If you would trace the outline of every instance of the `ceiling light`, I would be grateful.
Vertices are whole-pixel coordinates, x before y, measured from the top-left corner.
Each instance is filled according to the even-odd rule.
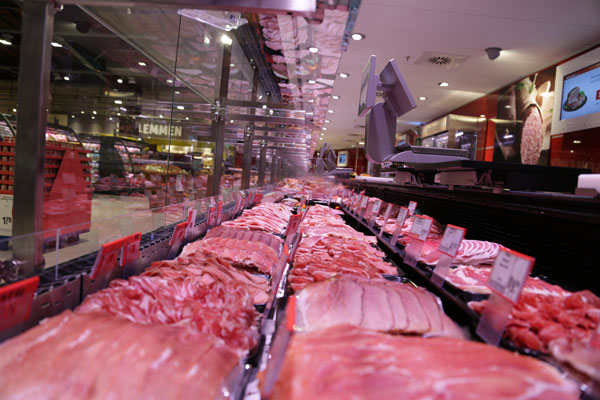
[[[441,87],[445,87],[449,86],[449,83],[447,82],[440,82],[437,84]]]
[[[310,103],[313,103],[314,101],[314,99],[308,99],[309,104]]]
[[[95,116],[92,116],[91,119],[94,120],[95,118]]]
[[[419,96],[421,97],[417,98],[421,101],[423,101],[427,100],[427,97],[423,96]]]
[[[148,65],[144,62],[142,61],[141,61],[137,63],[139,64],[138,65],[143,67]]]
[[[322,130],[325,131],[328,129],[325,127],[323,127]]]
[[[66,81],[69,81],[70,79],[70,77],[68,76],[64,76],[64,78],[62,78]]]
[[[117,116],[121,116],[121,113],[117,113]]]
[[[178,91],[173,92],[176,94],[180,94],[180,92]]]
[[[319,140],[323,140],[322,136],[320,139],[319,137]]]
[[[75,118],[75,115],[71,115],[71,118]]]
[[[10,40],[4,39],[0,39],[0,44],[6,45],[8,46],[12,45],[12,42]]]
[[[185,120],[189,120],[189,117],[185,117]]]
[[[234,123],[234,120],[230,120],[230,123]]]
[[[92,112],[95,116],[97,113],[94,109]]]
[[[272,115],[273,115],[274,111],[273,110],[269,110],[269,114]]]
[[[85,114],[85,112],[83,111],[81,111],[81,114]]]
[[[262,94],[258,96],[258,100],[262,99],[263,95]]]
[[[207,45],[211,43],[211,41],[209,37],[205,35],[204,40],[204,44],[208,44]]]
[[[186,108],[184,106],[180,105],[179,104],[176,108],[179,110],[183,110]]]
[[[576,144],[580,144],[581,142],[581,140],[573,140],[573,143]]]
[[[456,132],[455,136],[458,137],[459,137],[463,136],[464,132],[460,131],[458,132]]]
[[[361,145],[365,145],[363,144],[366,142],[362,141],[357,144]]]
[[[267,108],[267,105],[263,105],[262,108],[265,109]]]
[[[483,114],[481,114],[480,116],[481,118],[485,118],[487,117]]]
[[[121,111],[125,112],[128,110],[124,107],[119,107]]]
[[[51,42],[51,46],[55,47],[56,48],[61,48],[63,47],[62,44],[61,44],[57,42]]]
[[[570,150],[570,153],[574,153],[574,150]]]
[[[316,53],[320,50],[316,47],[309,47],[308,50],[311,53]]]
[[[310,79],[312,80],[308,80],[308,83],[311,84],[315,84],[316,82],[317,81]]]
[[[172,79],[168,79],[165,81],[169,84],[173,83],[173,80]]]
[[[340,96],[338,95],[334,95],[331,97],[335,100],[339,100],[340,98]]]
[[[123,103],[122,100],[115,100],[114,103],[119,105]]]
[[[158,116],[160,117],[158,118],[161,118],[162,120],[163,116],[162,114]]]
[[[231,45],[233,41],[228,35],[224,34],[222,34],[220,38],[222,44],[229,45]]]
[[[311,116],[313,115],[313,112],[306,112],[306,115]]]
[[[338,74],[339,77],[344,78],[348,78],[349,76],[349,74],[347,73],[342,72]]]
[[[111,121],[114,119],[111,117],[107,118]]]
[[[328,110],[328,114],[329,112],[330,114],[335,112],[333,111],[335,110]]]
[[[123,82],[123,79],[119,78],[118,80],[117,78],[117,82],[120,84],[124,83]]]
[[[12,109],[13,112],[17,112],[17,109],[15,108]]]
[[[353,33],[351,36],[353,40],[358,41],[359,41],[365,38],[366,36],[365,34],[359,33]]]
[[[230,64],[229,66],[231,67],[235,67],[235,64],[231,63]]]

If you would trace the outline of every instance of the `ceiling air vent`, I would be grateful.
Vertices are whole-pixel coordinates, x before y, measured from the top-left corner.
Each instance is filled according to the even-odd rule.
[[[451,69],[455,68],[459,66],[467,60],[469,56],[445,53],[437,52],[429,52],[425,51],[414,63],[416,65],[427,66],[431,67],[440,68]]]

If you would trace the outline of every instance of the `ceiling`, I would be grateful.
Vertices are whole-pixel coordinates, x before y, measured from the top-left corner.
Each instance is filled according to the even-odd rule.
[[[426,101],[416,100],[418,107],[398,120],[397,132],[401,132],[450,112],[456,108],[532,73],[554,64],[600,42],[600,0],[501,0],[363,0],[354,30],[366,35],[366,39],[351,42],[343,55],[338,72],[348,72],[349,78],[336,78],[333,94],[341,96],[339,100],[331,100],[329,107],[335,112],[329,115],[324,141],[339,149],[357,145],[364,132],[364,118],[357,117],[358,100],[362,72],[371,54],[377,55],[376,74],[380,71],[389,59],[395,58],[413,97],[426,96]],[[433,66],[414,64],[425,52],[442,53],[467,57],[465,61],[451,69]],[[495,61],[489,60],[484,50],[489,47],[499,47],[504,50]],[[448,87],[437,86],[442,80],[451,83]]]

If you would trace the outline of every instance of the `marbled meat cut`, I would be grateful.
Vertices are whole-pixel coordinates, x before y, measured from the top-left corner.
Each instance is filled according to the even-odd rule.
[[[222,222],[222,226],[250,230],[259,230],[271,233],[282,234],[284,233],[291,215],[291,208],[282,204],[274,203],[260,204],[249,210],[244,210],[241,216],[234,220]]]
[[[222,382],[239,360],[238,354],[207,335],[190,335],[189,330],[175,326],[144,325],[97,313],[85,314],[66,311],[59,315],[43,321],[39,325],[0,345],[0,399],[86,399],[90,400],[121,399],[213,399],[222,394]]]
[[[268,299],[268,294],[270,291],[270,285],[268,281],[261,276],[251,274],[250,272],[236,268],[227,261],[210,253],[206,253],[202,251],[196,251],[185,256],[181,256],[172,261],[161,261],[152,263],[150,267],[146,269],[142,275],[149,276],[156,276],[165,278],[185,281],[186,280],[198,281],[204,284],[208,284],[217,281],[227,284],[231,282],[239,282],[246,288],[253,298],[255,304],[264,304]]]
[[[260,242],[271,247],[277,252],[279,252],[282,243],[282,239],[272,234],[261,231],[255,231],[231,228],[229,228],[222,226],[218,226],[209,230],[209,232],[205,235],[204,239],[215,238],[227,238],[238,239],[255,242]],[[186,254],[186,248],[183,249],[182,254]]]
[[[369,279],[348,275],[338,275],[330,279],[307,286],[296,295],[296,329],[303,331],[314,331],[337,325],[348,324],[362,328],[386,332],[419,334],[431,336],[446,336],[464,338],[463,334],[453,321],[445,315],[437,298],[422,288],[416,288],[412,285],[380,279]]]
[[[456,256],[453,260],[453,264],[468,265],[492,265],[496,258],[501,247],[501,245],[493,242],[464,239],[461,243],[457,252]],[[430,265],[435,265],[439,260],[440,253],[437,250],[441,241],[441,238],[427,240],[423,248],[420,261]]]
[[[471,399],[502,400],[515,399],[574,400],[579,398],[578,389],[573,383],[562,378],[554,368],[533,358],[524,356],[484,344],[453,338],[425,338],[390,335],[346,325],[340,325],[323,330],[293,335],[272,399],[290,400],[311,399],[420,399],[467,400]]]
[[[91,295],[76,309],[76,313],[103,313],[143,324],[152,324],[175,325],[186,328],[193,334],[209,335],[231,348],[242,353],[254,347],[258,338],[257,325],[258,314],[254,308],[253,298],[241,283],[233,281],[226,284],[216,281],[207,285],[198,280],[187,280],[183,281],[147,276],[133,276],[127,281],[119,279],[112,281],[108,288]]]

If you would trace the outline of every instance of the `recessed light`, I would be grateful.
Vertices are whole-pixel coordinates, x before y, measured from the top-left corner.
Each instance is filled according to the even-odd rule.
[[[309,104],[310,103],[313,103],[314,101],[314,99],[308,99]]]
[[[189,117],[185,117],[185,120],[189,120]]]
[[[141,61],[137,63],[139,64],[138,65],[143,67],[148,65],[144,62],[142,61]]]
[[[179,110],[183,110],[186,108],[184,106],[180,105],[179,104],[176,108]]]
[[[166,82],[170,84],[174,82],[173,81],[172,79],[167,79]]]
[[[94,109],[92,112],[95,116],[97,113]]]
[[[326,118],[324,122],[326,123],[330,123],[331,121],[327,119]]]
[[[576,144],[580,144],[581,142],[581,140],[573,140],[573,143]]]
[[[440,82],[437,84],[441,87],[445,87],[449,86],[449,83],[447,82]]]
[[[118,80],[117,78],[117,82],[120,84],[124,83],[123,82],[123,79],[119,78]]]
[[[231,67],[235,67],[235,64],[231,63],[230,64],[229,66]]]
[[[8,46],[12,45],[12,42],[10,40],[4,39],[0,39],[0,44],[6,45]]]
[[[263,105],[262,108],[265,109],[267,108],[267,105]]]
[[[570,150],[570,153],[574,153],[574,150]]]
[[[421,97],[417,98],[421,101],[423,101],[427,100],[427,97],[423,96],[419,96]]]
[[[340,96],[338,95],[334,95],[331,97],[335,100],[339,100],[340,98]]]
[[[312,80],[308,80],[308,83],[311,84],[315,84],[316,82],[317,81],[310,79]]]
[[[117,116],[121,116],[121,113],[117,113]]]
[[[269,110],[269,114],[272,115],[274,114],[274,111],[273,110]]]
[[[361,145],[364,145],[365,144],[364,141],[362,141],[357,144]]]
[[[173,92],[176,94],[180,94],[180,92],[178,91]]]
[[[119,105],[123,103],[122,100],[115,100],[114,103]]]
[[[75,115],[71,115],[71,118],[75,118]]]
[[[316,53],[320,50],[316,47],[309,47],[308,50],[311,53]]]
[[[231,120],[228,122],[233,123],[234,123],[234,120]]]
[[[51,46],[55,47],[56,48],[61,48],[63,47],[62,44],[61,44],[57,42],[51,42]]]
[[[366,36],[365,34],[359,33],[353,33],[351,36],[353,40],[358,41],[359,41],[365,38]]]
[[[485,118],[487,117],[483,114],[481,114],[480,116],[481,118]]]
[[[15,108],[12,109],[13,112],[17,112],[17,109]]]
[[[70,79],[70,77],[68,76],[64,76],[64,78],[62,78],[66,81],[69,81]]]
[[[349,76],[349,74],[344,72],[342,72],[338,74],[339,77],[344,78],[348,78]]]
[[[327,131],[327,128],[325,127],[322,128],[323,131]]]
[[[323,140],[322,136],[320,139],[319,137],[319,140]]]
[[[221,43],[227,45],[231,45],[233,41],[228,35],[224,34],[220,36],[220,39]]]
[[[160,117],[158,118],[161,118],[162,120],[163,116],[162,114],[158,116]]]
[[[334,110],[328,110],[328,113],[332,114],[333,112],[334,114]]]
[[[94,120],[95,118],[95,116],[92,116],[91,119]]]

